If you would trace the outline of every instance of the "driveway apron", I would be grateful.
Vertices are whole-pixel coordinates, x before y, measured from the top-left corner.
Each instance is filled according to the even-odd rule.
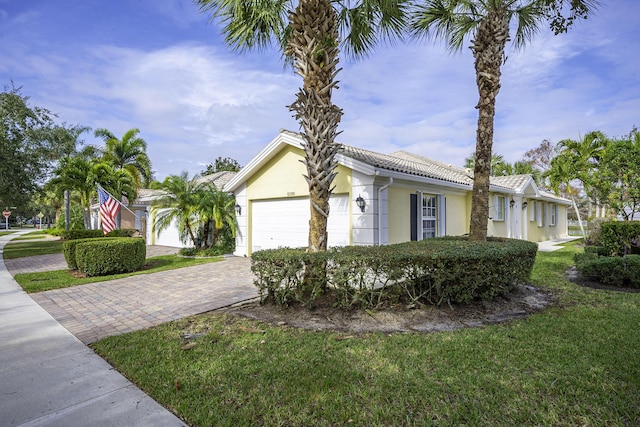
[[[227,257],[221,261],[157,273],[133,276],[120,279],[31,294],[32,298],[37,302],[61,324],[85,344],[89,344],[102,338],[146,328],[188,316],[217,309],[257,297],[257,291],[253,283],[253,276],[250,270],[250,262],[249,258]]]

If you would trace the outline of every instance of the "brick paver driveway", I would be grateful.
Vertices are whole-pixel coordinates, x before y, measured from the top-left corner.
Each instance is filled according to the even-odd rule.
[[[86,344],[96,341],[104,337],[146,328],[162,323],[224,307],[242,301],[257,297],[257,291],[253,283],[253,276],[250,270],[250,258],[228,257],[222,261],[151,274],[133,276],[126,278],[36,293],[29,295],[37,302],[68,330]]]

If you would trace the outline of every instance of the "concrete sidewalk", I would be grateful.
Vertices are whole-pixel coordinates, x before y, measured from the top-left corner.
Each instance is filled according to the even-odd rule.
[[[580,236],[568,236],[570,237],[561,238],[540,242],[538,242],[538,251],[543,252],[552,252],[563,248],[562,244],[575,240],[583,238]]]
[[[23,291],[8,272],[2,259],[3,247],[14,235],[0,236],[0,382],[2,386],[2,395],[0,399],[0,425],[9,426],[186,426],[179,419],[141,391],[58,323]]]

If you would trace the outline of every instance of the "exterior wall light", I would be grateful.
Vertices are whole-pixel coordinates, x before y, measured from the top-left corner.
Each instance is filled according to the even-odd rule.
[[[355,200],[356,204],[360,209],[363,214],[365,212],[366,204],[365,200],[359,195],[357,199]]]
[[[512,208],[515,206],[515,202],[512,198],[509,203],[511,209]]]
[[[527,200],[526,202],[525,200],[522,205],[522,209],[525,210],[527,208],[528,204]]]
[[[239,216],[241,215],[241,206],[238,204],[236,204],[235,207],[236,214]]]

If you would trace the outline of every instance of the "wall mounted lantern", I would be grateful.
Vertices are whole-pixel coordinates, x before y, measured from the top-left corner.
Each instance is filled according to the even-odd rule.
[[[522,208],[523,210],[527,208],[528,204],[527,200],[526,202],[525,200],[522,205]]]
[[[238,204],[236,204],[235,207],[236,214],[239,216],[241,215],[241,206]]]
[[[366,204],[365,200],[359,195],[357,199],[355,200],[356,204],[360,209],[363,214],[365,212]]]
[[[511,209],[512,208],[515,206],[515,202],[512,198],[509,203]]]

